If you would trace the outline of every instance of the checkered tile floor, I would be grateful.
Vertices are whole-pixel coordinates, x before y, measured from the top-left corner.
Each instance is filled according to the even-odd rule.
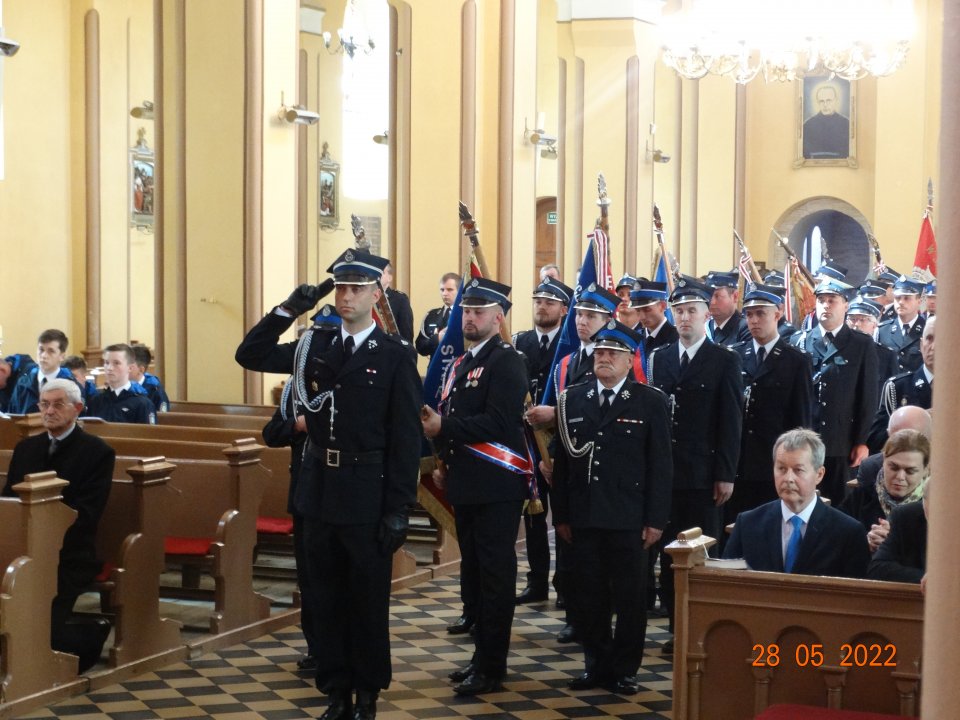
[[[554,638],[563,625],[562,613],[550,602],[518,607],[514,621],[508,672],[503,691],[478,698],[456,698],[446,673],[467,663],[473,647],[469,636],[449,636],[444,628],[460,615],[458,578],[450,576],[394,593],[391,611],[392,646],[394,671],[392,687],[381,695],[377,716],[382,720],[408,720],[475,717],[491,720],[545,720],[575,718],[670,718],[671,659],[661,655],[661,644],[669,638],[664,619],[653,619],[648,630],[647,648],[640,674],[641,692],[630,698],[613,695],[604,690],[573,692],[566,688],[568,680],[582,672],[582,653],[577,645],[561,645]],[[153,718],[263,718],[270,720],[319,717],[325,709],[325,699],[316,691],[310,679],[295,674],[295,663],[305,647],[298,627],[290,627],[271,635],[169,667],[32,713],[27,718],[142,720]]]

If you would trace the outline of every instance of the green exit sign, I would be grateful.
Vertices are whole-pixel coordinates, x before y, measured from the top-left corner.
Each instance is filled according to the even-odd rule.
[[[552,225],[558,224],[558,213],[555,211],[551,211],[547,213],[547,224]]]

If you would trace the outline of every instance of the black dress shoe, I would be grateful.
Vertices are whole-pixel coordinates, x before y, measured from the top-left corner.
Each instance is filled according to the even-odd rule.
[[[558,593],[557,596],[555,605],[557,609],[562,609],[560,610],[566,609],[567,605],[564,595]]]
[[[600,681],[597,675],[593,672],[588,671],[568,682],[568,688],[575,690],[586,690],[595,688],[600,685]]]
[[[330,702],[325,712],[320,716],[320,720],[350,720],[352,715],[352,700],[350,691],[339,690],[330,693]]]
[[[561,643],[571,643],[578,642],[578,637],[575,628],[568,624],[557,634],[557,641]]]
[[[376,705],[378,693],[370,691],[362,691],[358,690],[356,702],[351,720],[374,720],[376,716]]]
[[[664,655],[674,655],[674,641],[672,638],[664,642],[661,652]]]
[[[639,682],[635,676],[621,676],[612,680],[606,687],[609,691],[615,694],[628,696],[637,694],[639,691]]]
[[[318,666],[317,658],[310,654],[306,654],[297,661],[296,666],[298,672],[304,672],[308,673],[315,672]]]
[[[518,596],[517,594],[515,601],[517,605],[546,601],[548,597],[548,591],[546,587],[536,587],[529,584]]]
[[[453,687],[456,694],[464,696],[471,696],[498,691],[502,689],[502,683],[499,679],[488,676],[478,671],[474,671],[461,683]]]
[[[475,665],[471,662],[463,668],[454,670],[448,674],[448,678],[453,681],[459,683],[467,679],[475,670]]]
[[[447,627],[447,633],[455,635],[469,633],[476,621],[471,617],[464,615],[452,624]]]

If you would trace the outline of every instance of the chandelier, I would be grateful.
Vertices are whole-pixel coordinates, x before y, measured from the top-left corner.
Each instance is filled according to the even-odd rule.
[[[767,81],[790,81],[806,75],[834,75],[847,80],[889,75],[901,67],[906,57],[915,24],[911,0],[671,0],[665,7],[660,24],[663,43],[663,61],[685,78],[698,79],[709,73],[729,77],[743,85],[760,75]]]

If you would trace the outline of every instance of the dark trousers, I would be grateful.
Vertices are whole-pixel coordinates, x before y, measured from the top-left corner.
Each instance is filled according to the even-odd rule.
[[[314,518],[304,518],[304,542],[316,629],[316,640],[318,644],[316,685],[323,692],[359,690],[376,691],[387,688],[392,680],[388,622],[392,558],[380,552],[376,524],[350,525],[333,525]]]
[[[660,579],[662,604],[668,612],[669,622],[669,630],[673,632],[675,595],[674,588],[674,574],[671,567],[672,559],[663,549],[666,545],[675,540],[678,533],[693,527],[700,527],[704,535],[719,539],[723,531],[722,522],[722,508],[716,507],[713,498],[713,489],[705,490],[673,490],[670,520],[664,532],[660,543],[661,553],[660,558],[661,568]],[[711,556],[717,557],[715,546],[711,550]]]
[[[506,672],[506,663],[515,604],[517,567],[516,546],[522,504],[519,500],[496,503],[455,506],[455,518],[461,557],[461,573],[470,577],[476,588],[476,618],[475,651],[472,662],[480,672],[497,679],[503,678]]]
[[[647,616],[644,598],[648,552],[643,546],[642,530],[610,530],[574,528],[572,549],[575,583],[573,593],[569,600],[572,604],[574,624],[582,640],[585,658],[585,670],[603,678],[616,678],[635,675],[640,667],[645,641]],[[617,617],[615,631],[610,632],[613,612]]]
[[[848,456],[827,456],[824,460],[825,475],[819,487],[820,495],[831,500],[833,507],[838,507],[845,497],[846,483],[851,477],[851,470]]]
[[[523,515],[526,539],[527,555],[530,569],[527,575],[527,585],[537,590],[547,590],[550,568],[550,554],[547,517],[549,510],[549,495],[544,484],[540,488],[540,497],[544,508],[543,512],[533,515],[528,512]]]
[[[316,602],[313,596],[313,587],[310,582],[307,563],[304,533],[304,519],[295,512],[292,516],[293,520],[293,539],[297,578],[301,599],[301,625],[307,645],[307,654],[316,657],[320,648],[316,638],[317,629],[315,616]]]

